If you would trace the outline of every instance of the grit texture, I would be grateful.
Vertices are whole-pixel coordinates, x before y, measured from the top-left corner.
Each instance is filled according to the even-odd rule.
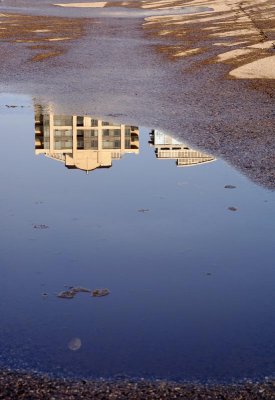
[[[93,399],[146,400],[168,399],[197,400],[211,399],[212,400],[270,400],[274,399],[275,384],[274,381],[268,380],[262,383],[253,383],[249,382],[241,384],[223,385],[215,385],[183,384],[174,382],[137,380],[138,381],[127,380],[109,381],[111,380],[83,381],[57,380],[25,373],[16,373],[9,371],[2,371],[0,374],[0,399],[11,400],[17,399],[40,400],[64,400]]]

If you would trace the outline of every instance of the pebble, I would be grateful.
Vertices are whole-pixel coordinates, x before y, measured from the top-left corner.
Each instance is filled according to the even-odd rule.
[[[97,289],[93,290],[92,295],[94,297],[101,297],[109,295],[110,292],[109,289],[105,288],[103,289]]]
[[[245,382],[241,384],[233,384],[225,385],[213,384],[185,383],[171,382],[163,380],[128,379],[126,380],[85,380],[53,379],[47,376],[42,376],[35,374],[14,372],[10,370],[2,370],[0,373],[0,399],[7,400],[23,399],[34,400],[78,400],[82,399],[91,400],[108,399],[131,400],[158,400],[163,399],[204,400],[208,399],[215,400],[274,400],[275,381],[271,380],[260,382]]]
[[[91,293],[91,290],[86,288],[80,287],[70,287],[68,290],[64,291],[61,292],[57,294],[57,297],[61,298],[70,299],[74,298],[76,294],[82,292],[87,293]]]
[[[44,224],[36,224],[32,226],[34,227],[32,228],[37,229],[47,229],[50,227]]]

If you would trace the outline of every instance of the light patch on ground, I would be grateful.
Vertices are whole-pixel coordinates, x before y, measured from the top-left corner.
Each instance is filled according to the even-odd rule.
[[[14,41],[17,43],[33,43],[36,41],[34,40],[28,39],[30,40],[28,40],[18,39]]]
[[[35,62],[43,61],[47,59],[55,57],[61,54],[63,52],[59,51],[49,51],[51,52],[47,52],[39,54],[38,54],[32,57],[30,61]]]
[[[153,2],[147,2],[143,1],[142,4],[142,8],[147,9],[155,8],[163,5],[167,5],[171,3],[170,1],[164,0],[163,1]]]
[[[271,56],[269,57],[263,58],[245,65],[235,69],[230,72],[230,76],[240,79],[275,79],[275,56]]]
[[[106,2],[94,2],[92,3],[66,3],[54,4],[55,6],[64,7],[84,8],[103,8],[108,3]]]
[[[160,31],[159,35],[162,36],[170,34],[172,31],[167,30],[163,30],[161,31]]]
[[[216,16],[218,17],[213,16],[209,17],[205,17],[197,18],[192,20],[192,19],[181,21],[175,22],[175,24],[179,24],[177,25],[184,24],[193,24],[205,22],[210,22],[224,18],[228,18],[233,16],[234,15],[233,13],[231,14],[227,13],[227,16]],[[175,15],[174,20],[179,20],[180,18],[181,17],[177,18]],[[229,23],[226,21],[223,24]],[[190,15],[189,13],[188,15]],[[151,18],[153,18],[152,16]]]
[[[69,40],[72,38],[68,37],[59,37],[55,38],[50,38],[46,40],[48,41],[60,41]]]
[[[243,29],[239,30],[236,30],[223,32],[219,32],[211,34],[212,37],[230,37],[248,35],[253,35],[257,34],[257,31],[254,29]]]
[[[176,57],[182,57],[194,55],[199,53],[202,50],[199,48],[195,48],[193,49],[189,49],[184,51],[180,51],[174,54],[173,56]]]
[[[250,53],[253,52],[253,49],[240,48],[242,49],[237,49],[226,52],[218,55],[216,59],[221,62],[227,61]]]
[[[272,41],[268,41],[259,43],[249,46],[248,45],[249,48],[262,49],[266,49],[275,48],[275,39],[274,41],[270,40]]]
[[[247,41],[243,41],[241,42],[221,42],[213,43],[213,46],[232,47],[242,45],[244,45],[248,43]]]
[[[46,29],[45,29],[36,29],[38,30],[34,30],[31,32],[40,33],[50,32],[50,30]]]

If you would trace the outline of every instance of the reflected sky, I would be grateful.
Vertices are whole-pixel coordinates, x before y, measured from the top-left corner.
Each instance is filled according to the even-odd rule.
[[[41,147],[41,139],[31,100],[25,97],[2,97],[0,107],[0,132],[2,143],[0,175],[1,179],[0,210],[1,217],[0,252],[1,285],[0,298],[1,325],[0,332],[0,365],[44,371],[58,375],[96,377],[138,376],[180,379],[225,379],[266,376],[274,372],[274,221],[274,193],[257,186],[221,160],[185,168],[177,167],[178,157],[161,160],[157,142],[162,135],[152,135],[152,129],[135,126],[137,153],[124,154],[122,161],[112,161],[112,168],[99,168],[87,175],[78,169],[73,171],[46,157],[36,155],[34,149],[34,130],[36,131],[35,146]],[[56,297],[67,286],[110,289],[110,295],[96,299],[83,292],[70,300]],[[168,135],[160,146],[184,147]],[[94,136],[85,136],[84,131],[78,146],[95,143]],[[4,104],[16,104],[25,107],[7,108]],[[235,189],[226,189],[225,185],[233,185]],[[89,122],[97,118],[86,117]],[[233,213],[228,207],[236,207]],[[45,225],[45,229],[34,228]]]

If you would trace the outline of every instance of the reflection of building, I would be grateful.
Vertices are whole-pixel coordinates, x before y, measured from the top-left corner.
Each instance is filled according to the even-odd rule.
[[[35,117],[35,154],[43,154],[49,157],[62,162],[69,168],[76,168],[87,171],[93,170],[97,168],[112,167],[112,160],[121,158],[124,153],[139,153],[139,131],[137,127],[123,125],[119,125],[85,116],[64,116],[49,114],[43,115],[37,106]]]
[[[176,140],[170,136],[163,132],[158,130],[153,130],[150,135],[151,137],[151,142],[155,148],[156,157],[160,159],[176,159],[177,166],[189,166],[212,161],[215,160],[212,156],[206,154],[190,148],[185,144]]]

